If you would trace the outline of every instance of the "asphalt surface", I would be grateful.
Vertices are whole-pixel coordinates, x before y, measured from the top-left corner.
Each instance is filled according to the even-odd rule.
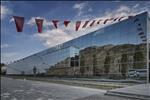
[[[52,83],[41,82],[25,80],[25,79],[23,80],[7,78],[2,77],[1,80],[1,100],[131,100],[133,99],[122,98],[110,96],[105,96],[104,93],[106,93],[106,90],[94,89],[82,87],[78,87],[65,85]]]

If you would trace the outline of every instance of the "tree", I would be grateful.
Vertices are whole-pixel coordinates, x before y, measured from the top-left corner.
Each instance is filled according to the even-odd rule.
[[[104,73],[107,74],[109,73],[110,67],[111,59],[109,55],[109,53],[107,53],[104,64]]]
[[[3,63],[0,64],[0,70],[1,68],[0,74],[5,75],[6,73],[6,69],[4,70],[5,69],[1,69],[6,65]]]
[[[33,70],[33,72],[34,76],[35,76],[37,72],[37,69],[34,65]]]
[[[144,56],[142,52],[141,50],[140,52],[140,46],[137,46],[136,48],[136,52],[135,52],[133,57],[134,59],[134,63],[133,68],[138,69],[145,67],[144,66]]]
[[[96,54],[93,54],[93,74],[96,75],[96,65],[97,63]]]
[[[122,54],[121,62],[122,64],[121,69],[121,73],[124,78],[126,78],[127,66],[127,64],[126,64],[128,60],[127,54]]]

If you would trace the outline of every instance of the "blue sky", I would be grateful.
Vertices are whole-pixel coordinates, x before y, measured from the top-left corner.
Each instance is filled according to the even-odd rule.
[[[85,20],[102,18],[113,17],[121,16],[126,15],[130,15],[138,13],[145,11],[150,11],[150,2],[148,1],[127,1],[87,1],[82,2],[80,1],[31,1],[9,1],[5,2],[2,2],[1,5],[1,59],[2,57],[1,62],[8,63],[13,62],[11,61],[17,60],[30,55],[46,49],[48,48],[72,39],[85,34],[94,30],[95,30],[101,26],[80,30],[77,32],[74,31],[75,29],[74,25],[75,21],[80,20]],[[24,28],[23,32],[19,33],[16,32],[16,28],[14,22],[12,18],[13,15],[19,16],[23,16],[25,17],[25,21]],[[57,28],[56,30],[52,25],[51,20],[53,20],[54,19],[59,19],[60,21],[67,20],[71,20],[72,22],[68,28],[64,28],[64,27],[60,22],[58,30]],[[44,20],[44,27],[43,32],[42,34],[38,34],[34,20],[36,18],[43,18]]]

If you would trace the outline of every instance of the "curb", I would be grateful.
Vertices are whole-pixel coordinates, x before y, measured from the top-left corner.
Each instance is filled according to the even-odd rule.
[[[110,91],[108,91],[104,94],[107,95],[116,96],[129,98],[143,100],[149,100],[150,96],[144,95],[134,94],[130,93],[132,94],[128,93],[118,92]]]

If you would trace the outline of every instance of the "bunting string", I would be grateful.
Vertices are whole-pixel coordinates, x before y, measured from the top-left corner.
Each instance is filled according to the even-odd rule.
[[[112,23],[117,21],[118,22],[124,19],[125,18],[131,18],[134,16],[123,16],[121,17],[112,18],[102,19],[96,19],[89,21],[91,20],[83,21],[76,21],[75,24],[75,31],[78,31],[79,29],[86,28],[89,26],[90,27],[94,27],[92,26],[103,24]],[[16,26],[16,28],[17,32],[21,32],[23,31],[24,23],[25,18],[23,17],[17,16],[13,16]],[[43,25],[44,19],[35,19],[35,25],[36,23],[38,33],[42,33],[43,29]],[[62,22],[58,20],[53,20],[51,21],[55,29],[56,28],[57,30],[59,22]],[[63,23],[64,26],[66,27],[70,26],[68,25],[73,21],[68,20],[64,20]],[[140,27],[136,29],[139,30],[137,31],[141,31],[143,29]],[[135,23],[139,21],[139,19],[135,19],[134,21]],[[141,35],[144,33],[140,32],[139,35]],[[139,26],[141,26],[140,22],[138,25]],[[81,27],[82,22],[83,24]]]

